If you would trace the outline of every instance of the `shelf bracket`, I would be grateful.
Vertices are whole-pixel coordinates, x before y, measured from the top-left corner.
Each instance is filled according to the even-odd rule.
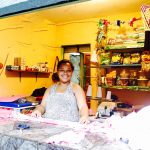
[[[19,72],[19,77],[21,83],[21,72]]]
[[[35,73],[36,78],[36,82],[37,82],[38,72]]]

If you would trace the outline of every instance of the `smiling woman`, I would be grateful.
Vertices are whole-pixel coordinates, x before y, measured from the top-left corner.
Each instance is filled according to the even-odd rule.
[[[73,64],[68,60],[64,60],[66,59],[59,61],[59,62],[57,66],[57,70],[59,78],[59,82],[58,82],[46,90],[41,104],[36,108],[32,114],[32,116],[39,117],[43,115],[43,117],[51,119],[69,121],[77,122],[79,121],[81,123],[87,123],[88,121],[88,108],[86,102],[85,95],[83,90],[79,85],[72,82],[71,83],[71,79],[74,68]]]
[[[11,0],[1,0],[0,7],[0,17],[3,17],[16,14],[21,13],[22,13],[38,9],[40,9],[52,6],[56,6],[61,4],[65,4],[75,1],[80,1],[78,0],[45,0],[47,1],[39,0],[15,0],[17,1]]]

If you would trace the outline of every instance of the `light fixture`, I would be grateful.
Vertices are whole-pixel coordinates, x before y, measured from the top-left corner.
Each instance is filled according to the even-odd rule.
[[[98,98],[102,98],[102,90],[100,86],[98,86],[97,92],[97,96]]]
[[[91,97],[92,95],[92,85],[88,85],[88,87],[87,91],[86,96]]]
[[[111,100],[111,91],[107,91],[106,98],[107,100]]]

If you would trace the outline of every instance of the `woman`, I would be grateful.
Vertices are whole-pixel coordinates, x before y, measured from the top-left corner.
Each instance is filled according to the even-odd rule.
[[[88,108],[86,102],[85,95],[83,89],[77,84],[71,82],[71,78],[74,70],[74,66],[72,64],[69,60],[60,60],[57,66],[57,71],[59,79],[59,82],[58,82],[46,90],[42,101],[40,105],[33,111],[32,116],[34,116],[39,117],[43,115],[46,118],[60,120],[71,121],[75,122],[79,121],[81,123],[87,123],[88,119]]]

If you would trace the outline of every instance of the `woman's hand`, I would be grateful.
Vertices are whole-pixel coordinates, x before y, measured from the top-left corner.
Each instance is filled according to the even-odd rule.
[[[42,113],[38,110],[34,110],[31,114],[32,117],[41,117],[42,115]]]
[[[83,116],[83,117],[80,118],[79,123],[84,124],[88,124],[89,122],[89,121],[88,117]]]

